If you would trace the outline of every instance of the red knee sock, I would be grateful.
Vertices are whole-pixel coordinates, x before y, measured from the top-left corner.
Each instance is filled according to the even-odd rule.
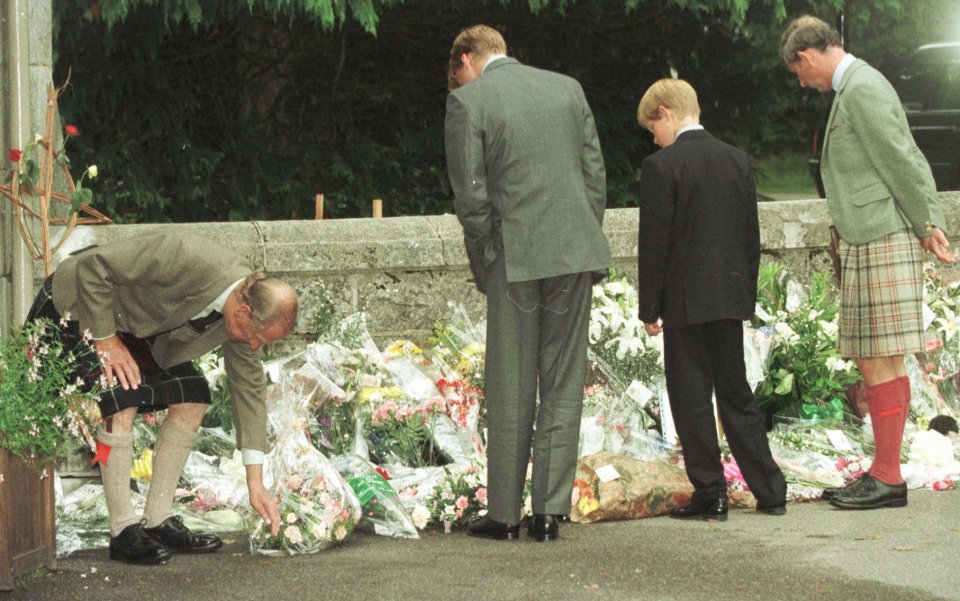
[[[870,473],[874,477],[888,484],[898,484],[903,482],[900,469],[900,454],[904,429],[908,415],[911,395],[909,378],[903,377],[866,388],[866,395],[875,441],[875,454]]]

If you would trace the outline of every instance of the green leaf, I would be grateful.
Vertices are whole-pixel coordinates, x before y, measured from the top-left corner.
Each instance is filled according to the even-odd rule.
[[[86,188],[79,188],[74,191],[71,197],[72,202],[71,207],[71,212],[73,213],[78,212],[81,204],[90,204],[93,198],[93,194],[91,190]]]
[[[774,394],[784,395],[788,393],[792,390],[794,381],[794,377],[792,373],[787,373],[783,378],[778,384],[774,390]]]

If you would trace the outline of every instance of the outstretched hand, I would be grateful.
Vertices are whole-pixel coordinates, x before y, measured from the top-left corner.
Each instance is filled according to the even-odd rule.
[[[270,527],[272,535],[276,536],[279,532],[280,526],[280,518],[278,504],[263,485],[262,474],[262,465],[247,465],[247,483],[250,502],[253,508]]]
[[[925,252],[935,255],[937,259],[943,263],[950,264],[957,262],[957,254],[948,251],[950,244],[942,230],[934,226],[932,229],[933,234],[920,239],[920,243]]]
[[[103,369],[107,387],[113,387],[114,377],[124,390],[137,389],[141,382],[141,375],[139,367],[126,346],[117,335],[107,338],[93,341]]]

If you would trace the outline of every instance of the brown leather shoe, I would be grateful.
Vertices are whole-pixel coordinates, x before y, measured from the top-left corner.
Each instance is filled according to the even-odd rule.
[[[186,527],[179,516],[172,516],[154,528],[145,528],[144,531],[152,538],[172,551],[179,553],[209,553],[217,551],[222,545],[222,541],[216,536],[212,534],[195,534]]]

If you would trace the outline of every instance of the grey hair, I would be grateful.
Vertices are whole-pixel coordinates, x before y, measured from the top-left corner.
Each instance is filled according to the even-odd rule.
[[[275,325],[283,326],[285,333],[289,333],[296,325],[298,313],[298,299],[295,290],[288,284],[276,278],[268,276],[262,272],[255,272],[246,277],[238,287],[239,296],[243,303],[251,307],[251,318],[259,331]]]

